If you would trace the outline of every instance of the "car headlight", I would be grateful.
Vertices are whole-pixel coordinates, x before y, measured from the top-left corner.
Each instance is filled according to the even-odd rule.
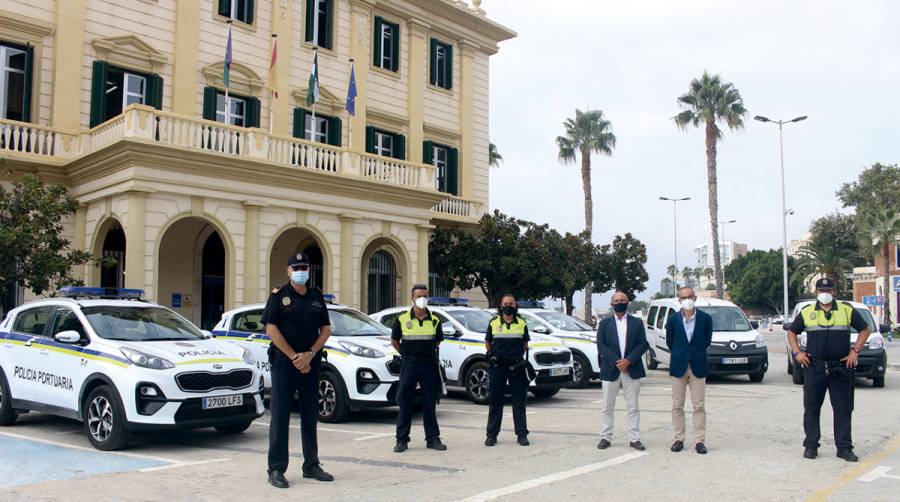
[[[152,355],[132,348],[123,347],[119,349],[125,357],[132,363],[140,367],[159,370],[170,369],[175,367],[174,363],[164,358]]]
[[[344,341],[337,342],[346,350],[352,354],[357,356],[369,358],[377,358],[384,357],[384,353],[378,350],[362,346],[352,342]]]
[[[760,333],[758,333],[755,339],[755,347],[758,348],[766,347],[766,343],[764,335]]]
[[[805,350],[807,345],[807,334],[808,333],[804,332],[799,335],[798,336],[798,343],[801,350]]]
[[[245,348],[243,348],[243,353],[242,358],[245,363],[249,365],[254,365],[255,361],[249,349]]]
[[[869,349],[882,349],[884,346],[884,338],[880,335],[874,335],[868,339],[866,344]]]

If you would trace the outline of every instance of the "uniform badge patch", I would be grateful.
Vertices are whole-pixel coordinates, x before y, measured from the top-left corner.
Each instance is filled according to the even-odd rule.
[[[810,314],[810,319],[815,319],[816,317],[816,313],[814,312]]]
[[[406,328],[410,329],[414,326],[413,325],[411,321],[407,321],[406,326]]]
[[[283,296],[282,301],[283,306],[289,306],[291,303],[291,298],[289,297],[284,297]]]
[[[501,325],[499,325],[497,330],[498,332],[502,332],[503,330],[503,326]]]

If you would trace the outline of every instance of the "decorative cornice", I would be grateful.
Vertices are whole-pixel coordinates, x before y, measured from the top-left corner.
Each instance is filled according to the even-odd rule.
[[[5,31],[14,31],[22,34],[31,36],[34,42],[43,37],[53,35],[55,30],[54,25],[50,23],[25,16],[11,11],[0,9],[0,30]]]
[[[265,83],[256,72],[246,65],[232,61],[230,66],[229,85],[229,89],[252,96],[264,87]],[[206,81],[206,85],[224,89],[223,72],[224,74],[224,61],[218,61],[202,67],[201,71]]]
[[[93,39],[91,43],[99,59],[127,67],[131,67],[151,73],[159,72],[161,66],[168,62],[168,58],[135,35]]]
[[[401,115],[388,112],[371,107],[367,107],[366,112],[368,121],[374,125],[380,125],[384,127],[398,129],[406,128],[408,125],[408,119]]]

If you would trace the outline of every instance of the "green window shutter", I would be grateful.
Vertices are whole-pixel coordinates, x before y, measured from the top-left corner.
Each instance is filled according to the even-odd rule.
[[[452,89],[453,75],[453,46],[449,44],[445,46],[446,50],[446,56],[445,60],[446,68],[445,74],[446,76],[446,80],[444,88],[448,89]]]
[[[341,146],[342,132],[342,124],[341,119],[337,117],[329,118],[328,135],[328,144],[339,147]]]
[[[26,48],[25,57],[23,101],[22,105],[23,109],[21,121],[26,122],[31,122],[31,116],[32,94],[34,67],[33,63],[34,57],[34,52],[33,47],[29,44]]]
[[[399,24],[391,24],[392,30],[392,65],[391,70],[395,72],[399,70],[399,55],[400,37],[400,33]]]
[[[147,87],[145,103],[146,105],[151,106],[161,111],[162,107],[163,79],[157,74],[152,74],[147,77]]]
[[[246,98],[246,114],[245,127],[259,127],[260,113],[260,100],[254,97]]]
[[[203,119],[216,121],[217,101],[217,88],[210,86],[204,87],[203,96]]]
[[[374,32],[373,49],[373,64],[380,67],[381,65],[382,52],[381,50],[382,34],[381,34],[383,22],[382,18],[376,15],[374,22],[374,27],[373,34]]]
[[[429,82],[434,86],[437,82],[437,40],[431,37],[430,42],[430,49]]]
[[[231,0],[218,0],[218,13],[223,16],[230,17],[231,13]]]
[[[306,0],[305,34],[305,41],[311,43],[313,42],[313,38],[315,15],[315,0]]]
[[[326,23],[325,32],[326,34],[325,47],[331,49],[332,47],[332,37],[333,15],[335,4],[334,0],[328,0],[326,4]]]
[[[447,192],[453,195],[458,195],[458,180],[459,176],[458,163],[458,148],[450,148],[448,154],[448,161]]]
[[[293,116],[293,137],[298,138],[305,139],[305,127],[306,111],[301,108],[295,108]]]
[[[405,160],[405,137],[401,134],[395,134],[393,144],[393,153],[394,158],[401,160]]]
[[[433,164],[433,147],[434,145],[432,141],[428,140],[423,141],[423,164]]]
[[[374,153],[375,151],[374,145],[375,137],[375,128],[372,126],[367,126],[365,129],[365,151],[368,153]]]
[[[254,0],[246,0],[246,18],[245,22],[248,24],[252,24],[254,19]]]
[[[96,60],[93,62],[92,75],[91,100],[90,111],[90,127],[95,127],[106,120],[106,88],[107,72],[108,66],[106,62]]]

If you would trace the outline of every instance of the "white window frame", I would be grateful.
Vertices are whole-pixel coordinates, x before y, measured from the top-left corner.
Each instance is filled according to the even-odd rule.
[[[7,118],[8,108],[8,93],[7,84],[9,74],[21,74],[25,78],[25,71],[9,66],[8,62],[10,58],[19,54],[25,54],[26,51],[5,45],[0,45],[0,118]]]
[[[315,6],[313,18],[313,24],[312,45],[320,47],[319,41],[320,23],[320,17],[324,17],[327,21],[328,0],[315,0]]]
[[[312,114],[306,114],[304,128],[304,138],[311,141],[327,144],[328,140],[330,126],[330,122],[329,118],[320,116],[315,116],[316,123],[320,126],[324,125],[324,132],[322,132],[322,128],[318,127],[314,131],[312,128]]]
[[[435,71],[435,84],[439,87],[445,88],[449,87],[449,83],[447,81],[446,61],[447,57],[447,46],[439,42],[435,43],[435,62],[436,66]]]
[[[217,93],[216,104],[216,121],[230,125],[235,125],[241,127],[245,127],[246,122],[247,100],[243,98],[229,95],[227,99],[228,105],[223,108],[219,107],[220,103],[225,104],[225,95],[222,93]],[[243,104],[243,113],[236,113],[232,112],[232,105],[239,102]],[[236,123],[239,119],[241,124]],[[220,101],[219,96],[223,99]]]
[[[393,47],[392,43],[396,43],[396,33],[394,33],[393,25],[386,23],[382,23],[381,28],[381,32],[379,40],[381,47],[381,60],[379,66],[384,69],[392,70],[393,64],[392,58],[393,52]],[[387,44],[386,39],[392,42]]]
[[[129,104],[128,99],[130,97],[136,97],[139,104],[146,104],[147,79],[143,76],[123,71],[123,99],[122,106],[123,110]],[[134,80],[140,82],[141,89],[141,93],[134,93],[129,90],[129,81]]]
[[[442,192],[447,192],[449,157],[449,149],[440,145],[432,145],[432,164],[436,167],[435,180],[435,189]],[[442,180],[444,185],[443,190],[441,186]],[[443,159],[441,159],[441,154],[443,154]]]
[[[394,135],[376,130],[374,133],[374,153],[381,156],[388,157],[393,157],[394,139]]]
[[[231,0],[230,5],[230,13],[229,17],[240,22],[247,24],[246,17],[249,13],[247,7],[247,0]],[[237,17],[238,4],[243,1],[245,16],[243,19]]]

